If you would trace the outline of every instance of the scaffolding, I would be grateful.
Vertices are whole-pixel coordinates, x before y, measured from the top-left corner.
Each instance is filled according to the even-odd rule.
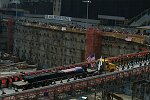
[[[88,55],[95,54],[95,57],[96,59],[100,58],[101,54],[101,47],[102,43],[101,32],[98,30],[93,28],[89,28],[86,33],[86,55],[85,53],[86,57],[86,58],[90,56]]]
[[[12,19],[8,19],[7,23],[8,27],[7,36],[7,53],[11,53],[13,48],[13,30],[14,26],[13,28],[14,22],[14,20]]]
[[[0,16],[0,35],[2,32],[2,18]]]
[[[132,85],[132,100],[150,100],[150,80],[139,80],[141,81],[134,82]]]
[[[41,87],[41,88],[26,90],[21,92],[13,93],[15,94],[2,95],[1,98],[0,96],[1,100],[37,100],[41,100],[44,96],[44,94],[48,94],[49,98],[49,100],[62,100],[62,98],[68,98],[69,96],[73,96],[82,95],[82,94],[92,92],[92,94],[94,89],[94,91],[109,90],[105,92],[108,92],[113,89],[113,90],[116,89],[114,86],[122,86],[122,85],[127,83],[128,82],[132,82],[143,79],[147,79],[144,74],[149,75],[150,70],[150,66],[143,66],[141,67],[140,67],[128,70],[125,70],[113,73],[91,77],[84,79],[79,80],[75,80],[71,82],[60,84],[55,85],[51,86]],[[64,93],[64,97],[60,98],[58,97],[62,94],[62,97]],[[105,100],[112,100],[108,98],[106,99],[102,99]],[[108,96],[106,93],[105,95],[108,97]],[[139,100],[143,100],[145,99],[141,99]],[[67,99],[63,99],[65,100]]]

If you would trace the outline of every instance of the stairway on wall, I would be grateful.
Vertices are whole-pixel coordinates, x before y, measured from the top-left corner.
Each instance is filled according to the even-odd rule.
[[[150,14],[146,14],[144,15],[137,20],[133,22],[132,22],[130,26],[141,26],[143,23],[148,22],[150,21]]]

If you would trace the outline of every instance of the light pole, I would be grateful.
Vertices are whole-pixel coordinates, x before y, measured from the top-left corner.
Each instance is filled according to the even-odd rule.
[[[89,3],[91,3],[91,1],[89,0],[85,0],[87,1],[83,1],[81,2],[87,3],[87,13],[86,18],[87,16],[86,23],[86,29],[88,26],[88,20],[89,14],[88,16],[89,10]]]

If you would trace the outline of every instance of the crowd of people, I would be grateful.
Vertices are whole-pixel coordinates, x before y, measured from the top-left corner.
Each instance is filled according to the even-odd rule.
[[[19,18],[18,22],[20,22],[24,25],[31,25],[39,27],[43,27],[52,29],[61,30],[65,30],[80,31],[86,31],[86,27],[87,26],[83,25],[73,22],[62,22],[61,24],[61,20],[58,24],[58,22],[50,21],[45,22],[41,20],[42,21],[34,20],[26,20],[28,19],[20,20]]]
[[[118,26],[107,26],[92,24],[88,23],[90,24],[79,22],[67,21],[69,22],[64,21],[50,20],[42,19],[44,20],[34,19],[25,18],[23,19],[18,19],[18,22],[20,22],[25,25],[30,25],[38,27],[51,28],[49,29],[63,30],[64,32],[64,30],[68,31],[66,30],[72,31],[85,32],[88,26],[89,27],[93,27],[99,29],[100,31],[107,32],[117,33],[126,34],[140,34],[138,30],[134,28],[125,28]]]
[[[115,33],[128,34],[137,34],[138,31],[134,28],[125,28],[118,26],[101,26],[98,28],[102,31]]]

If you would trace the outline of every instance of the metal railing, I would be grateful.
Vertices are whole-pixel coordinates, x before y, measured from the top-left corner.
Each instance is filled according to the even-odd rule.
[[[133,77],[135,75],[141,75],[145,73],[150,73],[150,67],[149,65],[145,65],[147,66],[144,66],[136,68],[126,70],[117,72],[110,73],[96,76],[88,78],[83,79],[81,80],[77,80],[66,83],[61,84],[57,84],[50,86],[43,87],[35,89],[27,90],[22,92],[11,94],[0,96],[0,99],[3,100],[17,100],[15,99],[20,100],[25,100],[25,98],[27,99],[32,98],[36,98],[36,96],[39,97],[40,95],[44,95],[44,92],[48,92],[51,96],[52,99],[49,100],[54,100],[55,96],[60,93],[67,92],[80,89],[86,89],[88,87],[92,87],[97,85],[100,84],[108,82],[110,82],[120,79],[124,78]]]
[[[131,19],[128,24],[129,25],[134,22],[136,21],[146,14],[149,14],[150,12],[150,8],[142,12],[136,16]]]

